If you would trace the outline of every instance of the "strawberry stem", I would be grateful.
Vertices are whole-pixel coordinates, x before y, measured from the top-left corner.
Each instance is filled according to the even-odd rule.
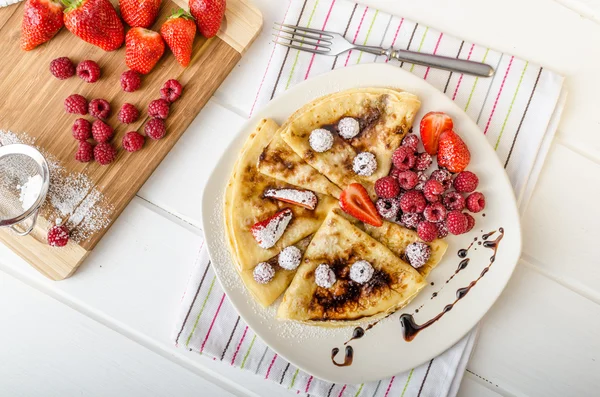
[[[193,19],[192,15],[188,12],[181,8],[177,10],[175,9],[173,9],[170,17],[169,18],[169,19],[173,19],[180,18],[193,20]]]

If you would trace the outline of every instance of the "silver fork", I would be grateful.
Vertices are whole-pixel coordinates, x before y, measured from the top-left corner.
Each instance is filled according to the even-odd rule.
[[[354,49],[380,56],[386,56],[388,60],[395,59],[405,62],[461,73],[483,77],[491,77],[494,73],[494,69],[487,64],[442,56],[421,53],[405,50],[395,50],[391,48],[385,49],[381,47],[352,44],[341,35],[335,32],[326,31],[286,24],[275,23],[274,29],[275,43],[291,48],[316,54],[335,56]]]

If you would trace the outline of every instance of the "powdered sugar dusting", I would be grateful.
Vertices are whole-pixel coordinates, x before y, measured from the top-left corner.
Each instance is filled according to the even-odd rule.
[[[318,201],[317,197],[313,192],[308,190],[286,189],[267,189],[264,193],[265,197],[273,198],[284,201],[289,202],[296,203],[303,206],[307,207],[313,211],[316,207]]]
[[[266,223],[261,222],[253,227],[251,232],[260,247],[266,249],[273,247],[283,234],[292,218],[293,214],[288,207],[267,220]]]
[[[86,240],[99,231],[107,227],[110,223],[110,216],[115,208],[107,203],[102,193],[95,188],[93,182],[83,173],[67,171],[57,158],[38,147],[46,159],[50,173],[50,184],[46,201],[43,206],[41,212],[52,224],[56,218],[66,219],[66,224],[71,232],[71,238],[78,243]],[[0,130],[0,144],[4,145],[13,144],[25,144],[34,146],[35,139],[25,134],[16,134],[10,131]]]

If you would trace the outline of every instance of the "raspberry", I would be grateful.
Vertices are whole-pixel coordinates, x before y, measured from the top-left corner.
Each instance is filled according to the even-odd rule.
[[[423,171],[427,170],[431,165],[432,163],[432,157],[426,152],[421,153],[417,154],[415,162],[414,169],[418,171]]]
[[[466,200],[466,206],[468,210],[474,213],[476,213],[482,211],[485,207],[485,198],[483,194],[479,192],[474,192],[469,195]]]
[[[175,102],[181,96],[182,92],[182,85],[178,81],[174,79],[170,79],[164,84],[160,91],[161,97],[163,99],[170,103]]]
[[[118,120],[125,124],[130,124],[136,122],[139,118],[139,112],[135,106],[129,103],[124,103],[119,112],[118,116]]]
[[[427,175],[423,171],[419,171],[418,173],[417,171],[417,176],[418,180],[417,184],[414,189],[417,190],[422,191],[426,182],[428,179]]]
[[[398,176],[401,171],[398,169],[394,167],[393,166],[389,173],[389,176],[391,176],[397,179],[398,179]]]
[[[419,138],[414,134],[408,134],[403,138],[401,146],[404,146],[409,148],[416,152],[418,143],[419,143]]]
[[[468,219],[464,214],[459,211],[451,211],[447,214],[446,221],[446,226],[449,232],[455,235],[459,235],[464,233],[467,231],[468,223]]]
[[[65,99],[64,103],[65,111],[68,113],[86,115],[88,112],[88,104],[86,98],[78,94],[72,94]]]
[[[400,223],[407,228],[415,230],[420,222],[423,220],[423,216],[421,214],[413,213],[405,213],[401,215],[400,219]]]
[[[441,183],[434,179],[429,179],[425,184],[423,189],[423,193],[428,202],[436,202],[440,200],[440,195],[444,192],[444,188]]]
[[[89,104],[89,111],[90,115],[99,119],[105,119],[109,116],[110,110],[110,106],[109,102],[103,99],[93,99]]]
[[[403,212],[408,213],[422,213],[427,205],[426,201],[422,193],[416,190],[412,190],[405,193],[400,199],[400,205]]]
[[[153,118],[166,119],[169,113],[169,102],[163,99],[152,100],[148,106],[148,115]]]
[[[62,247],[66,245],[69,239],[69,231],[67,227],[63,225],[55,225],[50,228],[47,235],[47,240],[49,245],[53,247]]]
[[[465,193],[469,193],[473,192],[477,188],[479,180],[477,176],[473,173],[469,171],[463,171],[456,176],[453,183],[454,189],[458,192]]]
[[[418,181],[418,177],[416,173],[412,171],[402,171],[397,174],[397,177],[400,188],[407,190],[413,189],[416,185]]]
[[[94,158],[99,164],[103,165],[107,165],[111,163],[115,160],[117,154],[117,150],[109,143],[105,142],[100,142],[102,143],[98,143],[94,149]]]
[[[467,213],[463,213],[467,219],[468,223],[466,232],[468,232],[473,229],[473,228],[475,224],[475,220],[471,215]]]
[[[403,171],[411,169],[415,163],[415,158],[414,151],[410,148],[401,146],[393,153],[392,157],[392,161],[395,167]]]
[[[84,140],[79,142],[78,150],[75,154],[75,159],[80,162],[85,163],[90,162],[93,158],[94,145]]]
[[[435,223],[443,221],[446,217],[447,211],[443,204],[439,202],[428,204],[423,213],[424,216],[427,221]]]
[[[92,125],[92,134],[94,139],[99,143],[103,143],[108,141],[112,137],[114,132],[113,128],[104,122],[100,120],[95,120]]]
[[[450,172],[444,169],[437,169],[432,172],[430,178],[438,181],[443,184],[446,182],[451,180],[452,176]]]
[[[400,212],[400,206],[399,199],[395,198],[383,199],[385,198],[381,198],[376,201],[375,205],[378,212],[382,217],[388,220],[395,220]]]
[[[443,197],[443,203],[447,209],[460,211],[465,208],[465,200],[463,196],[456,192],[452,191],[447,193]]]
[[[445,222],[440,222],[436,223],[438,234],[438,238],[445,238],[448,234],[448,230]]]
[[[126,92],[133,92],[140,88],[141,84],[141,78],[138,72],[132,70],[128,70],[123,72],[120,78],[120,82],[122,89]]]
[[[408,245],[405,250],[404,254],[411,266],[415,268],[419,268],[427,263],[431,256],[431,247],[423,242],[416,241]]]
[[[387,176],[379,179],[375,182],[374,188],[376,193],[378,197],[383,198],[393,198],[398,196],[400,192],[400,187],[397,180],[391,176]]]
[[[88,83],[94,83],[100,78],[101,72],[100,68],[97,63],[91,60],[85,60],[80,62],[76,68],[77,76]]]
[[[91,127],[92,129],[91,123],[87,120],[82,118],[78,118],[74,123],[72,127],[72,134],[75,139],[79,141],[85,141],[91,137]]]
[[[166,135],[166,130],[164,120],[156,118],[153,118],[146,123],[144,130],[146,135],[152,139],[157,140],[161,139]]]
[[[417,233],[420,239],[424,241],[428,242],[432,241],[437,238],[438,233],[437,228],[434,223],[432,223],[427,221],[423,221],[418,224],[417,229]]]
[[[145,141],[145,137],[135,131],[130,131],[125,134],[122,141],[122,145],[125,150],[129,152],[135,152],[141,149]]]
[[[75,67],[72,61],[67,57],[61,57],[55,59],[51,61],[49,68],[52,75],[60,80],[64,80],[69,78],[75,75]]]

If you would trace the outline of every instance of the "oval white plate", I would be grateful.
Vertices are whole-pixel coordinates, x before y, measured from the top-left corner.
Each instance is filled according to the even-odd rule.
[[[339,69],[311,79],[290,89],[273,100],[245,124],[216,166],[205,188],[202,205],[204,230],[213,267],[230,300],[247,324],[277,353],[298,367],[319,378],[336,383],[361,383],[386,378],[418,366],[445,351],[474,327],[496,300],[510,278],[521,252],[521,230],[513,191],[502,165],[476,124],[446,96],[421,79],[397,67],[379,64],[368,64]],[[444,111],[453,117],[455,129],[469,146],[472,157],[469,169],[479,175],[480,183],[478,190],[486,194],[486,217],[476,213],[476,227],[467,235],[447,237],[449,248],[443,260],[427,279],[435,285],[428,285],[407,307],[378,324],[362,338],[351,343],[354,348],[354,363],[346,367],[337,367],[332,364],[330,356],[333,347],[341,348],[336,361],[343,361],[343,344],[352,334],[352,326],[334,330],[280,321],[275,318],[276,303],[269,309],[261,308],[245,289],[232,264],[226,241],[223,218],[223,200],[224,190],[234,163],[246,139],[261,118],[271,118],[281,124],[297,109],[317,97],[341,90],[369,86],[385,86],[398,88],[417,94],[423,105],[416,119],[416,132],[422,115],[430,111]],[[449,312],[433,325],[423,331],[411,342],[404,341],[398,317],[402,313],[413,313],[416,308],[423,306],[415,316],[416,323],[423,323],[438,314],[444,306],[454,301],[457,289],[466,286],[480,275],[483,268],[488,265],[492,251],[476,244],[470,252],[471,263],[446,285],[445,281],[455,272],[460,260],[457,256],[457,250],[468,246],[474,237],[503,226],[505,234],[494,264],[484,278]],[[435,299],[430,299],[434,291],[439,293]]]

